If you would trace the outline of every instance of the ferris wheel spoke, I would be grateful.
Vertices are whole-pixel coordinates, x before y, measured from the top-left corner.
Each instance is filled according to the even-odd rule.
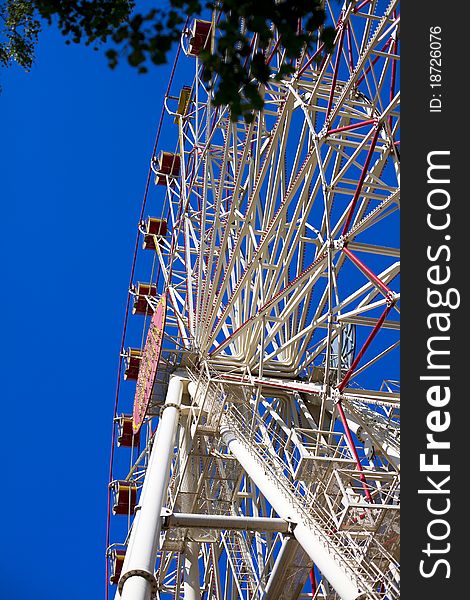
[[[314,159],[314,155],[310,154],[304,162],[294,182],[289,189],[280,206],[269,224],[267,231],[263,235],[259,244],[253,253],[253,256],[247,266],[241,278],[225,304],[224,314],[226,314],[236,298],[241,292],[244,284],[250,277],[256,265],[256,259],[265,251],[266,247],[272,239],[273,233],[281,227],[286,214],[290,199],[295,193],[300,185],[304,173],[308,178],[308,169],[312,168],[312,163]],[[220,329],[222,320],[215,323],[214,328],[208,340],[209,343],[212,343]]]
[[[306,347],[310,342],[312,336],[307,333],[313,334],[320,326],[324,324],[326,320],[326,316],[320,317],[317,316],[310,326],[309,326],[302,332],[298,332],[305,334],[304,348],[302,348],[302,356],[306,353],[306,358],[299,366],[299,370],[302,371],[307,368],[310,364],[320,356],[328,341],[325,337],[319,345],[317,342],[317,348],[308,350]],[[377,292],[373,290],[372,294],[367,295],[356,310],[350,311],[349,315],[353,316],[366,311],[376,309],[387,305],[387,298],[373,303],[368,303],[375,297]],[[356,294],[343,302],[334,309],[333,314],[339,312],[340,308],[343,308],[362,294]],[[362,292],[371,286],[367,285],[361,288]],[[338,321],[340,324],[343,316],[338,316]]]
[[[235,201],[239,196],[242,183],[242,178],[245,167],[248,163],[249,145],[251,139],[254,133],[254,126],[253,122],[249,128],[241,156],[236,168],[234,176],[235,180],[233,189],[231,206],[229,212],[225,217],[225,225],[222,232],[222,236],[218,250],[218,256],[215,262],[215,270],[213,278],[205,289],[203,297],[198,297],[198,302],[199,310],[198,317],[205,323],[206,312],[214,301],[214,295],[216,291],[212,285],[212,281],[219,281],[221,276],[222,269],[226,269],[225,257],[228,252],[229,256],[233,251],[232,241],[234,232],[231,225],[235,225],[237,217],[236,213],[238,210],[239,204]],[[234,162],[237,158],[237,153],[234,147]]]
[[[353,86],[357,85],[356,81],[359,74],[367,70],[367,63],[376,46],[380,41],[382,36],[389,28],[390,17],[396,9],[399,0],[392,0],[383,14],[378,23],[374,32],[370,38],[364,34],[363,40],[368,39],[361,49],[361,52],[357,59],[355,68],[348,82],[344,85],[341,93],[332,110],[328,121],[331,122],[335,119],[342,105],[351,92]],[[370,23],[366,25],[365,34],[370,26]]]

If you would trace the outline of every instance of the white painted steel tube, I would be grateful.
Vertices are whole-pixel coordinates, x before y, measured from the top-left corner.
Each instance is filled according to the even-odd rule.
[[[263,600],[277,600],[282,597],[282,591],[286,583],[285,572],[293,558],[299,545],[298,541],[291,537],[285,537],[282,542],[279,552],[265,588],[265,592],[263,596]]]
[[[182,474],[181,489],[181,505],[184,510],[191,511],[196,488],[195,475],[193,465],[194,459],[190,457],[191,443],[191,439],[189,433],[189,425],[187,416],[180,425],[179,451],[178,455],[180,463],[180,473]],[[200,581],[198,560],[199,550],[199,544],[193,541],[187,540],[183,554],[183,594],[184,600],[200,600],[201,595],[200,590]]]
[[[184,600],[200,600],[200,592],[199,569],[198,562],[199,544],[193,541],[187,541],[185,545],[184,555],[183,582]]]
[[[283,519],[266,517],[251,517],[241,516],[219,515],[194,514],[186,513],[173,513],[167,517],[168,526],[188,528],[204,528],[234,530],[255,531],[272,531],[285,533],[289,531],[290,524]]]
[[[138,526],[140,515],[140,508],[144,501],[147,485],[144,478],[144,483],[141,492],[138,505],[137,505],[135,514],[128,542],[126,554],[124,559],[123,566],[121,572],[125,574],[128,570],[129,559],[133,553],[132,549],[135,541],[135,537],[139,527]],[[118,588],[113,599],[116,600],[121,600],[121,595]],[[155,433],[153,441],[153,445],[157,444],[158,435],[159,431],[157,427],[157,431]]]
[[[182,379],[177,376],[172,376],[169,382],[165,404],[163,408],[156,436],[151,453],[146,473],[139,514],[133,527],[132,541],[126,554],[125,568],[122,573],[119,583],[120,597],[124,600],[150,600],[152,591],[156,552],[157,554],[161,528],[161,511],[166,497],[169,478],[169,471],[174,447],[176,428],[178,422],[183,389]]]
[[[303,516],[301,510],[293,506],[283,494],[279,492],[279,488],[274,480],[267,476],[265,471],[253,457],[245,445],[237,438],[237,434],[228,426],[223,426],[221,432],[223,441],[234,455],[281,518],[288,520],[296,524],[293,530],[294,536],[343,600],[357,600],[363,597],[364,590],[359,590],[349,571],[343,568],[339,561],[335,560],[332,555],[324,545],[316,530],[303,523]]]

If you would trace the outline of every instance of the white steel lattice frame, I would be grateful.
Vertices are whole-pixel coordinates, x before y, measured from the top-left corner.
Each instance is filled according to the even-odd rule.
[[[346,2],[338,15],[338,4],[325,3],[337,27],[334,53],[317,63],[314,56],[304,51],[293,76],[279,82],[272,80],[261,90],[266,104],[251,124],[231,122],[226,109],[213,107],[196,56],[194,81],[187,110],[179,115],[175,97],[168,95],[164,104],[175,121],[176,152],[181,158],[180,176],[166,178],[165,207],[169,236],[154,236],[157,297],[147,296],[149,310],[156,307],[161,294],[166,292],[168,304],[163,353],[146,422],[144,450],[132,459],[127,479],[140,487],[150,475],[150,450],[162,441],[153,433],[170,374],[176,369],[182,388],[164,495],[153,572],[143,574],[126,559],[117,594],[125,600],[139,597],[125,594],[128,579],[140,579],[159,598],[212,599],[399,598],[399,389],[397,368],[399,339],[398,244],[399,175],[398,2]],[[284,52],[276,37],[268,51],[275,72],[285,61]],[[248,524],[221,526],[215,516],[253,518]],[[213,44],[216,40],[216,14],[212,15]],[[306,593],[309,572],[314,590]]]

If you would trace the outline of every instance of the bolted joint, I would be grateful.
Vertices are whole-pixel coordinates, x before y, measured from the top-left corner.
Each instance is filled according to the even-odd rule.
[[[294,536],[294,531],[298,523],[297,521],[293,521],[290,517],[288,517],[285,519],[288,523],[288,535],[293,536]]]
[[[346,243],[346,239],[344,235],[341,235],[338,239],[333,241],[333,247],[337,250],[342,250],[344,247]]]
[[[341,393],[339,389],[338,388],[334,388],[331,392],[331,398],[334,405],[337,405],[341,400]]]
[[[162,507],[160,515],[162,520],[162,529],[167,530],[170,526],[170,518],[172,514],[172,511],[166,507]]]
[[[126,581],[130,578],[134,576],[141,577],[145,579],[150,583],[151,587],[151,595],[154,596],[158,590],[158,586],[157,581],[153,573],[143,569],[131,569],[122,575],[119,580],[118,586],[119,594],[123,595],[122,594],[123,587]]]
[[[357,430],[356,435],[358,439],[361,443],[364,443],[366,439],[366,434],[362,426],[359,426]]]
[[[179,411],[177,412],[181,412],[181,408],[179,404],[168,402],[163,405],[160,410],[160,416],[163,414],[164,410],[171,407],[171,408],[175,408]]]
[[[397,296],[394,291],[389,291],[386,295],[385,297],[386,301],[386,305],[389,307],[394,306],[397,301]]]

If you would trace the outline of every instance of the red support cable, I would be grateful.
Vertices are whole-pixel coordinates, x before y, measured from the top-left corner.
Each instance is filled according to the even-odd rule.
[[[391,79],[390,92],[390,102],[392,101],[395,95],[396,68],[396,60],[392,59]],[[398,45],[398,41],[396,38],[394,41],[392,50],[393,54],[397,54]],[[390,114],[389,121],[389,125],[391,131],[392,128],[392,117]]]
[[[341,235],[345,235],[349,228],[356,205],[361,192],[362,188],[368,169],[371,160],[378,138],[380,130],[380,126],[378,126],[375,132],[365,161],[355,193],[352,202],[350,209],[348,213],[346,222]]]
[[[277,299],[289,289],[294,287],[302,276],[303,277],[316,266],[327,257],[327,253],[325,252],[320,255],[296,277],[280,290],[261,307],[256,314],[249,318],[243,323],[227,337],[225,339],[222,343],[209,353],[209,357],[213,355],[222,348],[227,346],[234,337],[245,327],[262,313],[266,311],[276,303]]]
[[[300,77],[304,72],[322,51],[324,47],[324,43],[322,43],[313,55],[308,60],[305,65],[301,68],[297,74],[297,77]]]
[[[356,87],[360,85],[365,78],[368,73],[369,73],[371,69],[376,63],[379,59],[381,55],[377,55],[373,60],[372,62],[361,76],[357,81],[356,83]],[[384,52],[391,43],[392,42],[392,38],[390,38],[379,51]]]
[[[327,134],[339,133],[339,132],[352,130],[358,128],[376,123],[376,119],[370,119],[368,120],[362,121],[355,124],[353,124],[333,129],[328,130]]]
[[[250,54],[248,55],[247,56],[244,63],[243,68],[246,69],[250,55],[253,50],[255,44],[255,40],[257,40],[257,34],[254,34],[251,40],[250,45]]]
[[[387,316],[393,307],[394,302],[385,308],[385,310],[369,335],[361,349],[357,355],[348,371],[337,388],[340,393],[342,392],[351,378],[358,364],[383,324]],[[337,404],[338,410],[345,432],[358,469],[360,473],[359,477],[363,486],[365,494],[369,502],[373,502],[362,468],[347,420],[342,407],[341,400],[339,400]]]
[[[342,250],[360,270],[378,286],[386,295],[391,293],[390,288],[374,273],[355,255],[345,246],[344,246]]]
[[[334,69],[333,77],[328,103],[326,115],[325,119],[327,122],[331,111],[336,84],[338,75],[340,59],[343,46],[344,37],[345,31],[345,27],[339,21],[338,25],[341,29],[340,38],[338,44],[337,52]]]
[[[364,355],[373,340],[380,329],[389,313],[393,307],[394,303],[393,302],[387,306],[366,340],[354,360],[351,366],[338,386],[337,390],[338,389],[340,393],[342,392],[351,378],[358,364]]]
[[[356,13],[362,8],[371,2],[371,0],[364,0],[364,1],[353,9],[353,12]]]
[[[267,65],[269,65],[276,52],[279,47],[282,37],[283,36],[279,36],[271,53],[266,62]]]
[[[317,588],[316,584],[316,580],[314,571],[314,567],[312,565],[312,567],[310,570],[309,575],[312,591],[312,598],[314,598],[316,593],[316,588]]]
[[[362,484],[366,498],[369,503],[373,503],[373,499],[370,493],[365,476],[364,476],[362,467],[352,435],[340,400],[336,405],[343,425],[350,449],[352,453],[356,463],[357,468],[359,472],[359,478]]]
[[[121,378],[121,368],[122,362],[121,355],[124,349],[127,326],[130,304],[130,297],[128,293],[121,341],[114,405],[113,412],[113,419],[109,468],[109,483],[111,483],[113,476],[113,468],[115,441],[115,426],[114,419],[117,413]],[[139,220],[140,223],[143,219],[148,193],[152,172],[151,166],[149,168]],[[135,245],[130,277],[129,290],[132,285],[135,269],[140,236],[140,231],[138,229]],[[110,538],[110,502],[111,492],[108,486],[107,507],[106,540],[106,550],[109,546]],[[178,45],[165,97],[169,94],[181,49],[181,45]],[[165,111],[165,108],[163,104],[152,154],[154,159],[160,135]],[[109,573],[108,560],[106,556],[105,580],[105,600],[109,599]],[[186,28],[189,18],[189,16],[185,24]]]
[[[354,65],[352,49],[352,45],[351,30],[350,23],[348,20],[346,33],[347,33],[348,54],[350,70],[351,74],[354,70]]]
[[[361,482],[368,502],[373,503],[373,499],[370,493],[363,471],[354,441],[341,402],[340,398],[336,404],[349,446],[355,460]],[[341,393],[343,391],[353,374],[355,369],[383,324],[387,316],[393,307],[393,302],[386,308],[362,347],[345,376],[336,389]]]

